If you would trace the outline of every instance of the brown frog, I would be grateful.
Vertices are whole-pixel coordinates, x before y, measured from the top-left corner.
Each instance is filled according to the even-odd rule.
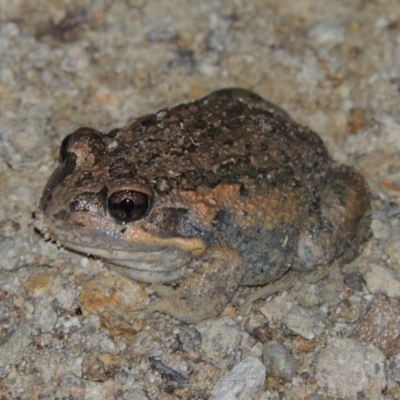
[[[370,195],[364,179],[351,167],[335,164],[329,156],[323,142],[315,132],[294,122],[286,112],[252,92],[241,89],[222,89],[199,100],[138,118],[130,125],[105,134],[90,128],[81,128],[67,136],[61,144],[59,165],[45,186],[40,205],[50,235],[66,247],[103,258],[109,262],[110,268],[132,279],[154,283],[162,299],[150,305],[150,309],[167,313],[184,322],[192,323],[218,315],[234,295],[239,285],[266,285],[279,279],[290,270],[313,271],[317,266],[330,264],[334,260],[349,261],[359,254],[360,246],[370,236]]]

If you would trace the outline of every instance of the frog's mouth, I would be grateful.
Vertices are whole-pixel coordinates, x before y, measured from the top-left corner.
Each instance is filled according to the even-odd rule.
[[[183,237],[161,238],[138,229],[125,232],[123,237],[114,234],[104,235],[104,233],[96,235],[92,233],[87,235],[75,232],[57,230],[53,225],[51,231],[47,230],[47,236],[52,238],[65,247],[87,255],[92,255],[104,259],[110,263],[109,267],[113,270],[132,279],[153,283],[171,282],[183,276],[187,270],[186,266],[192,258],[200,256],[207,249],[207,245],[201,237]]]
[[[63,224],[64,220],[48,219],[40,213],[37,218],[36,227],[44,234],[45,238],[50,238],[65,247],[81,253],[102,258],[111,263],[110,268],[132,279],[153,283],[170,282],[180,278],[187,270],[186,265],[192,259],[201,255],[208,247],[205,241],[200,237],[177,237],[163,238],[137,227],[132,227],[128,229],[114,228],[111,224],[108,229],[96,230],[91,229],[89,223],[87,230],[84,224],[77,225],[75,230],[72,220],[68,221],[72,229],[66,230]]]
[[[100,248],[64,242],[64,246],[79,252],[102,258],[108,261],[110,269],[130,278],[136,280],[153,283],[161,283],[170,282],[178,279],[184,275],[187,269],[183,267],[194,257],[200,255],[206,248],[205,243],[200,239],[193,238],[191,239],[185,239],[191,243],[189,250],[180,248],[175,243],[175,247],[163,245],[165,246],[147,248],[143,246],[144,250],[139,250],[140,246],[135,243],[135,250],[121,250]],[[176,238],[175,242],[181,243],[183,238]],[[174,238],[167,239],[168,242],[174,242]]]

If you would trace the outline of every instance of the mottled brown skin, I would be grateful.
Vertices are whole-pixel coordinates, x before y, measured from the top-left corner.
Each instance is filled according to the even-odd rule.
[[[52,236],[67,247],[106,258],[113,269],[131,278],[158,283],[174,282],[175,288],[156,286],[163,299],[151,305],[151,310],[158,310],[190,323],[218,315],[232,298],[239,285],[265,285],[283,276],[289,269],[312,270],[340,258],[347,262],[359,254],[360,245],[370,236],[370,200],[368,188],[360,174],[350,167],[334,164],[317,134],[291,120],[287,113],[253,93],[242,89],[226,89],[215,92],[200,100],[138,118],[128,127],[114,130],[105,135],[90,128],[80,128],[65,139],[61,147],[61,163],[45,187],[40,205]],[[133,216],[124,219],[124,202]]]

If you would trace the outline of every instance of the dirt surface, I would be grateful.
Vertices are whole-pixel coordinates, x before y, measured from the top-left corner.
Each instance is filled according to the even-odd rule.
[[[397,0],[317,1],[306,0],[192,1],[100,0],[14,1],[0,0],[0,399],[269,399],[400,399],[400,325],[400,4]],[[62,137],[84,125],[104,131],[129,124],[134,117],[201,97],[216,89],[235,86],[252,90],[288,111],[293,119],[318,131],[335,160],[355,166],[369,182],[373,200],[372,237],[361,256],[316,283],[303,284],[253,304],[246,312],[230,304],[221,317],[190,326],[158,313],[149,318],[132,316],[130,306],[143,291],[151,294],[151,286],[137,285],[109,272],[102,261],[78,255],[47,241],[37,232],[33,216],[46,181],[56,165]],[[241,386],[240,378],[255,383]]]

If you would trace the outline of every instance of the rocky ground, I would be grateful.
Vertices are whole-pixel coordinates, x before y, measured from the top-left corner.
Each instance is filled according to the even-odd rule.
[[[396,0],[319,0],[184,1],[180,0],[100,0],[14,1],[0,0],[0,308],[0,399],[310,399],[400,399],[400,3]],[[80,126],[91,126],[104,131],[128,124],[134,117],[199,97],[218,88],[235,86],[248,88],[283,107],[297,121],[319,131],[335,160],[357,167],[372,187],[373,235],[360,257],[316,283],[300,284],[289,290],[257,302],[246,312],[231,304],[219,318],[188,326],[160,313],[143,319],[133,317],[132,306],[142,291],[152,290],[110,273],[102,261],[78,255],[47,241],[35,230],[34,216],[44,184],[57,163],[58,148],[63,137]]]

